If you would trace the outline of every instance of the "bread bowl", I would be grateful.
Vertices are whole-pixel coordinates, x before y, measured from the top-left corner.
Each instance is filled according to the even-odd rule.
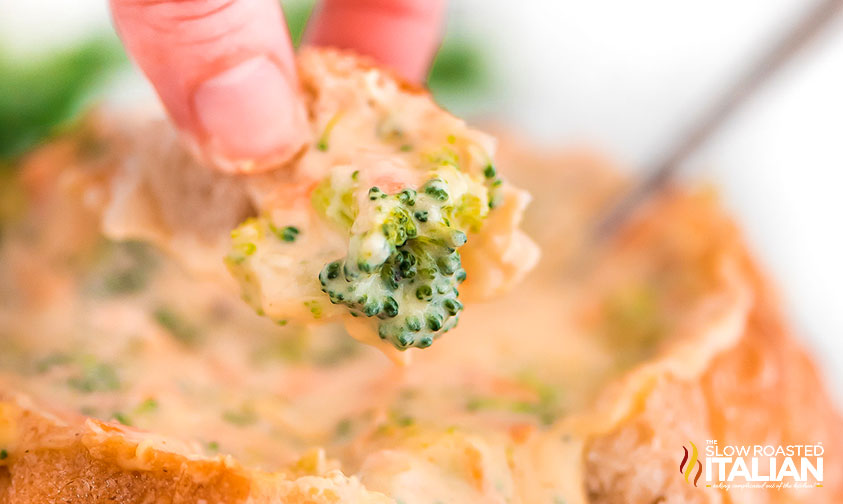
[[[226,233],[250,213],[252,204],[239,181],[207,173],[189,183],[204,196],[186,214],[165,203],[170,186],[157,189],[124,176],[133,165],[159,173],[185,173],[193,161],[161,118],[100,115],[28,157],[16,182],[29,199],[3,235],[0,383],[0,490],[3,502],[325,502],[519,502],[523,503],[782,502],[839,502],[843,496],[843,426],[810,359],[789,332],[772,289],[711,190],[674,188],[642,210],[612,242],[583,254],[588,223],[626,182],[607,161],[588,153],[547,153],[504,136],[496,164],[535,196],[523,226],[545,251],[539,266],[507,294],[467,308],[459,324],[433,346],[417,352],[412,365],[397,366],[379,351],[352,341],[337,325],[279,325],[254,313],[216,273],[219,229]],[[725,443],[822,443],[825,448],[823,486],[809,489],[720,489],[694,486],[679,471],[684,446],[711,439]],[[113,237],[144,239],[156,245],[103,239],[100,230]],[[374,69],[343,55],[352,72]],[[491,247],[496,240],[478,235],[477,241]],[[138,188],[153,200],[130,197]],[[207,239],[183,230],[208,230]]]

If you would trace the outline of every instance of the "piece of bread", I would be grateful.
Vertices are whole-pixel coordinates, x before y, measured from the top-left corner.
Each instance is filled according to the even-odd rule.
[[[100,216],[103,233],[112,239],[149,241],[177,257],[193,271],[239,284],[243,299],[257,311],[277,321],[307,323],[344,320],[350,334],[394,352],[393,346],[378,337],[379,326],[389,324],[397,340],[399,334],[426,346],[459,320],[459,309],[444,310],[439,301],[421,302],[414,293],[427,280],[403,279],[388,290],[361,279],[366,286],[353,291],[346,281],[337,286],[347,303],[331,298],[320,274],[327,264],[346,258],[356,269],[358,248],[362,257],[391,254],[383,229],[396,214],[390,199],[376,201],[368,195],[372,188],[393,199],[402,190],[413,191],[413,202],[399,208],[420,238],[401,252],[435,261],[439,250],[419,252],[417,247],[436,241],[424,233],[458,233],[463,242],[449,244],[459,253],[457,266],[465,283],[446,281],[448,287],[436,284],[436,299],[458,286],[462,303],[491,298],[509,290],[537,263],[538,247],[518,228],[530,196],[501,178],[494,164],[495,140],[438,107],[425,90],[409,85],[352,54],[326,49],[303,48],[298,55],[299,70],[313,141],[285,165],[268,173],[253,175],[223,175],[199,163],[182,149],[176,134],[163,119],[138,123],[102,116],[98,128],[119,139],[120,148],[112,148],[108,160],[99,163],[102,173],[83,191],[91,193],[89,211]],[[362,316],[364,308],[349,305],[364,298],[375,308],[392,299],[399,313]],[[408,331],[402,322],[435,318],[445,329]],[[430,182],[442,184],[445,202],[440,202],[423,191]],[[364,273],[376,277],[385,257],[373,260]],[[296,229],[296,236],[286,241],[279,237],[279,229]],[[92,179],[88,169],[77,170],[76,177]]]
[[[338,471],[329,472],[323,476],[298,476],[294,474],[272,474],[245,468],[228,456],[200,457],[189,444],[93,419],[62,418],[39,408],[24,398],[17,398],[4,392],[0,397],[0,432],[4,444],[13,455],[0,462],[0,495],[5,503],[82,503],[117,502],[216,503],[334,503],[341,502],[382,503],[391,502],[385,496],[366,491],[357,479],[344,476]]]
[[[736,230],[708,194],[690,198],[674,195],[648,209],[649,219],[632,225],[619,239],[617,254],[658,239],[663,247],[682,248],[681,254],[692,254],[714,273],[732,278],[734,293],[719,300],[725,306],[715,307],[718,298],[712,296],[702,318],[695,323],[670,351],[635,370],[602,400],[628,403],[615,422],[604,426],[589,441],[585,456],[587,491],[591,502],[838,502],[843,496],[843,435],[841,419],[825,393],[823,380],[809,356],[790,334],[773,290],[745,249]],[[677,477],[684,446],[693,441],[702,451],[710,439],[721,445],[824,445],[825,477],[821,488],[797,489],[739,489],[721,490],[696,487]],[[709,332],[717,331],[718,317],[722,321],[721,334],[691,335],[707,326]],[[656,217],[670,211],[670,219]],[[598,408],[600,417],[607,412]]]

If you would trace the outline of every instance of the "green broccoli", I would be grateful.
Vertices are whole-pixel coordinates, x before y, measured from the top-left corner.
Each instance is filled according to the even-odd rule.
[[[225,264],[240,284],[243,297],[259,314],[282,320],[329,320],[346,314],[366,321],[372,332],[399,350],[429,347],[438,336],[456,326],[463,307],[457,287],[467,278],[458,249],[466,243],[468,233],[480,232],[489,213],[502,200],[501,181],[492,165],[485,162],[471,170],[460,164],[453,149],[447,146],[418,155],[426,174],[420,185],[409,177],[402,179],[401,172],[389,175],[364,173],[352,165],[337,165],[311,192],[311,205],[327,228],[310,230],[288,225],[276,215],[267,215],[247,220],[232,232],[232,245]],[[376,185],[382,181],[391,188],[389,194]],[[325,294],[333,306],[320,302]]]
[[[453,214],[448,185],[443,179],[436,177],[427,182],[418,192],[409,188],[389,196],[373,186],[369,191],[369,200],[376,203],[374,221],[380,225],[351,237],[348,255],[343,259],[329,263],[322,270],[319,276],[323,291],[328,294],[332,303],[346,305],[354,316],[378,317],[378,335],[399,349],[413,347],[424,348],[430,346],[435,338],[456,325],[462,308],[457,287],[465,278],[457,249],[466,242],[466,233],[454,227],[447,216]]]

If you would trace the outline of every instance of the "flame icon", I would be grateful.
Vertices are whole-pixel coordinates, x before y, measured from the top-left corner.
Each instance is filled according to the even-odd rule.
[[[689,461],[689,450],[683,445],[684,455],[679,467],[681,474],[684,474],[684,478],[686,482],[690,482],[689,479],[696,463],[697,468],[697,472],[693,482],[694,486],[696,487],[702,471],[701,463],[698,459],[698,450],[694,443],[689,441],[692,448]]]

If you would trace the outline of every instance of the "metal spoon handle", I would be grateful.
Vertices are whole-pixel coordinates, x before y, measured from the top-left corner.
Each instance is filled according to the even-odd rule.
[[[625,194],[602,215],[593,231],[594,241],[601,241],[610,236],[622,225],[633,210],[655,193],[671,179],[683,162],[710,138],[715,131],[755,92],[818,34],[843,10],[843,0],[824,0],[816,5],[802,18],[767,52],[745,73],[711,106],[697,119],[682,137],[667,150],[648,175]]]

